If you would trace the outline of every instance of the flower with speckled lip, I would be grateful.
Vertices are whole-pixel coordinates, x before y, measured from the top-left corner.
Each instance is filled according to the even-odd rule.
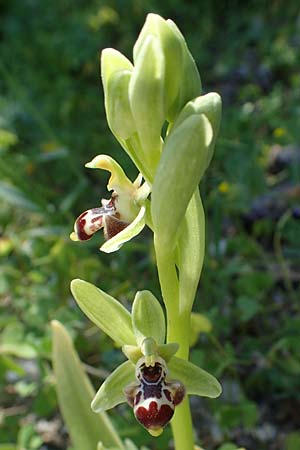
[[[150,190],[146,182],[142,183],[142,177],[140,174],[133,183],[128,179],[120,165],[112,158],[106,155],[98,155],[90,162],[85,165],[89,168],[96,168],[109,171],[111,174],[107,187],[109,191],[113,191],[110,200],[101,199],[101,206],[90,209],[84,212],[75,220],[74,231],[69,237],[74,241],[85,241],[91,239],[99,229],[103,229],[106,242],[100,248],[100,250],[109,253],[118,250],[123,244],[137,235],[142,230],[145,225],[145,215],[146,211],[145,202]]]
[[[166,329],[164,312],[159,302],[150,291],[141,291],[137,293],[133,302],[131,313],[118,301],[95,286],[82,280],[76,279],[71,282],[71,291],[80,308],[97,326],[114,340],[121,348],[128,360],[117,367],[101,385],[92,402],[91,406],[94,412],[99,413],[125,402],[129,403],[137,420],[154,436],[159,436],[172,418],[174,411],[186,395],[198,395],[213,398],[218,397],[221,392],[221,387],[218,381],[210,374],[190,362],[174,356],[179,348],[178,343],[165,343]]]

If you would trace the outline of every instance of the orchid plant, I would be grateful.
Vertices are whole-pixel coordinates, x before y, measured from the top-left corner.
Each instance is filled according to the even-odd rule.
[[[91,402],[91,408],[104,421],[109,420],[104,412],[123,402],[127,402],[138,422],[154,436],[159,436],[167,424],[171,423],[176,450],[195,450],[195,446],[188,395],[197,395],[215,398],[221,394],[221,386],[213,376],[189,361],[190,330],[192,309],[203,263],[205,236],[205,218],[198,186],[211,160],[221,118],[221,100],[217,93],[201,94],[201,83],[199,73],[182,35],[174,23],[154,14],[149,14],[133,49],[133,64],[123,55],[112,48],[102,51],[101,68],[107,119],[110,129],[137,168],[139,175],[134,182],[130,181],[119,164],[108,155],[98,155],[85,166],[111,172],[107,188],[111,193],[109,199],[102,200],[99,206],[87,210],[76,219],[71,239],[77,241],[89,240],[101,228],[104,232],[104,242],[99,249],[104,252],[115,252],[147,226],[153,231],[155,253],[164,309],[159,301],[148,290],[137,292],[130,313],[118,300],[86,281],[76,279],[71,282],[71,292],[84,313],[121,348],[127,359],[103,383]],[[68,425],[75,447],[79,450],[100,449],[104,448],[135,449],[134,443],[128,441],[122,442],[111,425],[109,433],[106,429],[90,445],[76,444],[74,440],[83,438],[82,433],[72,434],[72,425]],[[59,376],[64,370],[64,363],[60,350],[65,335],[58,323],[54,321],[54,367],[56,371],[60,404],[65,402],[65,389],[70,388],[70,382],[65,381],[66,388],[60,388]],[[65,413],[66,422],[72,422],[72,414]],[[75,365],[75,355],[69,366]],[[86,413],[90,419],[90,411]]]

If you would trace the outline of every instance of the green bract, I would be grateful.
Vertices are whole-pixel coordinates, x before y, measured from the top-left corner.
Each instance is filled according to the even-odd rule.
[[[165,344],[165,321],[163,311],[157,299],[148,291],[142,291],[137,293],[133,302],[131,315],[118,301],[93,285],[82,280],[73,280],[71,284],[71,290],[79,306],[94,323],[117,343],[124,346],[124,353],[129,356],[129,360],[119,366],[102,384],[92,402],[92,409],[96,412],[104,411],[126,401],[124,390],[126,386],[135,380],[135,362],[142,356],[148,357],[150,365],[155,357],[159,356],[168,361],[169,373],[170,380],[177,379],[185,385],[186,393],[210,397],[217,397],[221,392],[220,384],[214,377],[190,362],[174,357],[174,353],[179,349],[177,344]]]
[[[211,159],[215,140],[219,129],[221,109],[220,95],[212,93],[195,99],[187,104],[182,110],[168,135],[164,144],[163,151],[152,188],[152,216],[155,232],[160,243],[169,251],[176,246],[177,235],[186,212],[189,202],[199,183]]]

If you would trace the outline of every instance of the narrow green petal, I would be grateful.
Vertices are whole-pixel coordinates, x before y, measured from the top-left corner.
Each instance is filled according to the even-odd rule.
[[[176,244],[178,231],[183,219],[190,200],[206,168],[207,154],[212,138],[212,128],[207,118],[202,114],[198,115],[191,115],[182,123],[177,127],[172,129],[165,143],[161,158],[153,184],[152,195],[152,216],[155,234],[157,239],[166,251],[170,252]]]
[[[158,353],[160,357],[161,357],[167,362],[176,354],[179,348],[179,344],[177,343],[166,343],[168,344],[163,344],[158,346]]]
[[[134,364],[136,364],[139,359],[143,356],[143,354],[140,347],[139,346],[125,345],[122,348],[122,350],[125,356]]]
[[[102,154],[96,156],[89,162],[85,164],[85,167],[95,169],[100,169],[108,171],[111,175],[108,182],[107,187],[109,191],[114,190],[118,192],[121,190],[125,190],[130,192],[134,191],[134,187],[132,182],[128,178],[125,174],[122,168],[113,158],[108,155]]]
[[[95,412],[102,412],[112,408],[117,405],[126,401],[124,393],[124,388],[135,380],[135,367],[130,361],[126,361],[117,368],[104,382],[96,394],[91,404],[92,410]]]
[[[175,357],[174,357],[169,361],[168,365],[170,372],[170,379],[177,379],[183,383],[186,389],[187,394],[203,396],[207,397],[214,398],[218,397],[222,392],[222,388],[220,384],[216,378],[204,370],[200,368],[188,361]]]
[[[151,292],[144,290],[136,293],[132,308],[132,320],[133,328],[138,345],[140,345],[146,337],[151,337],[155,340],[157,344],[163,344],[165,339],[165,317],[161,306],[159,302]]]
[[[118,250],[122,245],[130,240],[136,236],[141,232],[145,225],[145,218],[146,208],[142,205],[138,214],[134,220],[124,229],[116,235],[104,243],[100,248],[100,250],[106,253],[110,253]]]
[[[101,440],[105,446],[123,450],[124,448],[107,415],[104,413],[97,415],[93,413],[90,407],[90,403],[94,395],[94,391],[90,382],[83,369],[75,349],[69,336],[63,325],[56,321],[52,321],[53,339],[53,364],[56,383],[56,388],[59,402],[62,413],[73,443],[74,449],[79,450],[95,450],[98,441]]]
[[[130,313],[122,306],[122,304],[112,297],[92,284],[79,279],[76,279],[71,282],[71,291],[80,308],[89,318],[96,325],[119,345],[123,345],[128,344],[135,345],[136,343],[132,328]]]

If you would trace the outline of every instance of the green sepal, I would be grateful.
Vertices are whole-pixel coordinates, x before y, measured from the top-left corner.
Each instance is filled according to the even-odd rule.
[[[152,216],[156,240],[162,246],[164,252],[171,252],[176,244],[177,236],[189,202],[197,186],[201,179],[206,167],[207,153],[213,137],[213,131],[210,123],[204,114],[192,115],[185,119],[179,126],[172,129],[166,140],[161,158],[154,181],[152,191]]]
[[[187,394],[193,395],[197,395],[206,397],[215,398],[219,396],[222,392],[222,388],[220,384],[216,378],[204,370],[200,368],[188,361],[176,357],[172,357],[168,364],[168,367],[170,371],[169,378],[172,379],[176,379],[182,382],[185,387]]]
[[[123,54],[116,50],[111,48],[107,48],[102,51],[100,64],[101,66],[101,75],[105,96],[107,93],[107,88],[108,82],[111,76],[115,73],[123,70],[132,71],[133,69],[133,65]]]
[[[127,139],[135,133],[136,127],[131,111],[129,100],[129,83],[133,72],[126,70],[122,70],[112,74],[108,80],[105,100],[105,104],[108,124],[114,135],[121,139]]]
[[[159,302],[151,292],[146,290],[137,292],[132,307],[132,324],[137,343],[140,347],[145,338],[153,338],[157,344],[163,344],[165,339],[165,317],[161,306]]]
[[[90,410],[90,403],[94,395],[94,390],[89,380],[84,371],[75,349],[69,336],[65,328],[57,321],[52,321],[53,343],[53,354],[52,358],[56,383],[56,387],[60,408],[69,432],[75,450],[95,450],[97,444],[100,439],[106,447],[124,450],[124,447],[107,415],[103,413],[96,415]]]
[[[159,40],[154,35],[149,35],[145,40],[135,64],[129,86],[129,96],[132,113],[137,129],[141,145],[142,159],[152,176],[155,172],[160,156],[161,148],[162,144],[161,139],[161,131],[165,119],[164,102],[164,58]]]
[[[90,320],[115,341],[119,345],[130,344],[134,345],[136,343],[132,327],[130,313],[123,307],[121,303],[109,295],[92,284],[79,279],[76,279],[71,282],[71,291],[80,308],[88,316]]]
[[[110,253],[118,250],[122,245],[130,240],[136,236],[141,232],[145,225],[145,218],[146,210],[144,206],[142,206],[134,220],[124,229],[110,239],[105,242],[100,248],[100,250],[106,253]]]
[[[94,412],[102,412],[112,408],[121,403],[127,402],[124,393],[124,388],[135,380],[135,367],[130,361],[126,361],[115,369],[112,373],[104,382],[96,394],[91,404],[91,407]]]
[[[173,107],[168,113],[168,120],[172,122],[177,116],[185,104],[191,99],[201,94],[201,89],[202,89],[200,76],[197,67],[193,58],[188,48],[184,37],[180,31],[177,26],[173,21],[169,19],[167,23],[170,28],[177,37],[181,44],[182,50],[181,73],[181,83],[179,92],[176,101],[174,102]]]

